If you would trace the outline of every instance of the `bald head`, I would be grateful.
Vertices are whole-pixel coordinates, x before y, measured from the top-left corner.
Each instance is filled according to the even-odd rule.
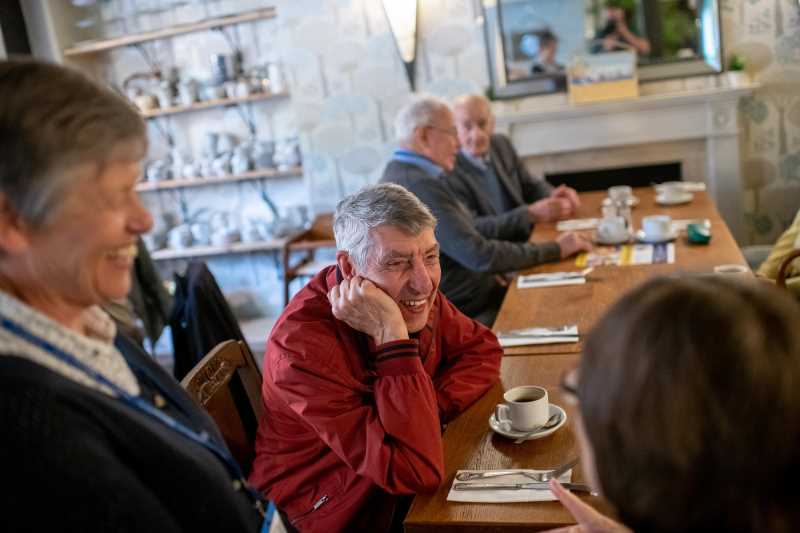
[[[476,157],[483,157],[489,152],[490,138],[494,131],[494,119],[489,101],[483,96],[478,94],[471,94],[458,97],[454,104],[454,113],[459,142],[463,150]]]

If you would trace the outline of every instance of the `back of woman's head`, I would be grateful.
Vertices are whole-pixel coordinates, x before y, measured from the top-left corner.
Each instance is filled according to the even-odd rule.
[[[73,177],[70,172],[80,165],[94,164],[98,174],[103,164],[114,158],[142,159],[146,148],[146,130],[141,116],[126,100],[111,90],[97,84],[77,71],[53,64],[24,59],[0,60],[0,190],[12,207],[31,225],[40,227],[57,208]]]
[[[581,366],[578,393],[587,436],[594,450],[598,477],[605,496],[616,506],[622,520],[636,531],[694,531],[707,530],[750,531],[790,531],[800,527],[800,516],[791,487],[800,474],[800,310],[792,299],[775,289],[753,281],[711,276],[682,278],[659,278],[647,282],[622,298],[599,322],[588,338]]]

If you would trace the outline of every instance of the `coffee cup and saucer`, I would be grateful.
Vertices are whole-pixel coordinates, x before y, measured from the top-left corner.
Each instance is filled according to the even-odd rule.
[[[694,196],[692,192],[687,191],[683,182],[675,181],[677,182],[668,182],[657,185],[656,203],[662,205],[678,205],[691,202]]]
[[[503,397],[505,403],[496,405],[495,412],[489,417],[489,424],[492,430],[499,434],[512,439],[520,439],[531,440],[543,438],[553,433],[563,426],[567,419],[567,415],[563,408],[550,402],[546,388],[536,386],[519,386],[506,391]],[[551,417],[556,417],[554,422],[547,424]]]
[[[639,242],[651,244],[670,242],[677,238],[677,231],[673,228],[671,216],[666,215],[650,215],[642,218],[642,228],[636,232],[636,238]]]
[[[625,218],[621,216],[612,216],[601,219],[596,230],[594,239],[597,244],[604,245],[617,245],[627,243],[630,239],[630,235],[627,227]]]

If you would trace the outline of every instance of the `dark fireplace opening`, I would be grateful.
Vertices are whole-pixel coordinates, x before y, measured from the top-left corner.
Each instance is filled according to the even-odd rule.
[[[629,185],[633,187],[641,187],[668,181],[682,181],[681,162],[603,169],[596,169],[585,171],[545,174],[546,180],[553,185],[557,186],[563,183],[579,191],[586,191],[603,190],[616,185]]]

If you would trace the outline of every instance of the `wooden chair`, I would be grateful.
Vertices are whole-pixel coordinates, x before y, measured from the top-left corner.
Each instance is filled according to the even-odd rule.
[[[333,233],[333,213],[325,213],[316,216],[310,229],[288,241],[282,250],[284,305],[289,303],[289,286],[294,279],[312,277],[325,267],[334,263],[334,260],[315,260],[315,252],[322,248],[335,248],[335,241]],[[291,254],[303,251],[301,259],[291,265]]]
[[[781,262],[776,279],[776,285],[786,288],[786,280],[790,267],[794,260],[800,257],[800,249],[796,249],[788,253]]]
[[[255,454],[255,440],[258,424],[263,412],[261,396],[261,373],[252,354],[246,344],[242,341],[228,340],[217,345],[184,377],[181,384],[189,393],[210,415],[217,424],[230,451],[241,467],[245,475],[249,474]]]

